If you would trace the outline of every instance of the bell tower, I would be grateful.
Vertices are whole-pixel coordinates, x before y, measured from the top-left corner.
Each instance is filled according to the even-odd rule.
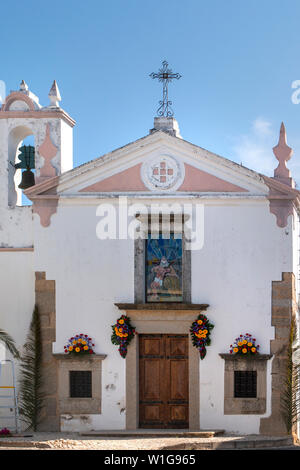
[[[35,177],[33,183],[37,184],[73,168],[73,129],[75,122],[60,106],[61,96],[56,81],[54,81],[48,95],[50,101],[49,105],[44,107],[40,104],[37,96],[29,90],[28,85],[22,80],[19,90],[13,91],[6,97],[0,110],[0,217],[2,229],[0,233],[0,246],[10,246],[13,242],[8,234],[10,226],[14,225],[14,231],[16,235],[16,223],[22,228],[23,223],[28,223],[24,219],[31,219],[31,207],[21,206],[22,196],[22,190],[19,186],[22,178],[22,172],[27,168],[20,162],[19,155],[24,139],[31,135],[34,140],[34,149],[30,149],[34,162],[30,167],[35,169]]]

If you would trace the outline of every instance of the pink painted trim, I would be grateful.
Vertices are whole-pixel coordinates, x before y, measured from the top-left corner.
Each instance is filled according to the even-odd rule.
[[[48,227],[50,224],[51,220],[51,216],[57,212],[58,198],[57,196],[55,199],[48,199],[50,198],[44,199],[35,199],[33,205],[33,213],[35,213],[39,215],[41,224],[43,227]]]
[[[40,171],[40,176],[36,179],[38,184],[40,177],[42,182],[44,177],[50,178],[56,176],[56,169],[52,166],[51,161],[57,153],[58,149],[52,142],[50,136],[50,125],[48,122],[46,126],[46,131],[45,138],[43,142],[37,149],[39,153],[44,159],[44,164]]]
[[[34,247],[29,247],[17,248],[7,247],[1,248],[0,246],[0,252],[32,252],[34,251]]]
[[[274,172],[274,176],[284,183],[290,185],[288,186],[293,186],[290,172],[286,165],[286,162],[289,161],[294,151],[287,145],[286,138],[286,132],[285,127],[282,121],[280,129],[279,141],[277,145],[273,148],[273,152],[279,162],[278,166]]]
[[[289,216],[293,214],[293,210],[294,206],[292,201],[269,199],[270,201],[270,213],[272,213],[276,218],[276,222],[278,226],[278,227],[283,228],[287,226],[288,218]]]
[[[183,183],[178,189],[178,191],[187,191],[191,192],[195,191],[200,192],[248,192],[245,189],[229,182],[215,176],[204,171],[198,169],[188,164],[185,164],[185,178]]]
[[[80,192],[100,192],[123,191],[148,191],[141,179],[141,164],[138,164],[128,169],[123,171],[122,171],[110,177],[109,177],[80,190]]]
[[[47,178],[31,187],[25,190],[24,189],[24,194],[31,200],[41,195],[47,193],[45,192],[51,191],[51,194],[56,194],[56,189],[59,182],[59,176],[56,176],[51,178]]]
[[[300,202],[300,192],[297,190],[279,181],[276,177],[271,178],[261,175],[269,189],[268,199],[270,206],[270,211],[276,218],[276,222],[279,227],[283,228],[287,226],[288,217],[293,214],[293,208],[299,208]]]
[[[31,111],[35,111],[35,107],[33,102],[28,96],[21,92],[11,92],[6,98],[5,102],[3,103],[1,111],[9,111],[9,109],[13,102],[18,101],[22,101],[26,103]]]
[[[40,110],[20,111],[7,111],[2,108],[0,111],[0,119],[15,118],[37,118],[35,119],[44,118],[58,118],[62,119],[66,122],[73,128],[76,123],[66,112],[61,109],[57,110],[45,111]]]
[[[273,152],[279,163],[278,167],[275,169],[273,178],[266,177],[265,175],[261,175],[269,189],[268,199],[270,207],[270,211],[276,218],[276,222],[279,227],[283,228],[287,226],[289,216],[293,214],[294,208],[299,210],[300,202],[300,192],[294,188],[295,184],[285,163],[289,161],[294,151],[287,145],[286,132],[283,121],[281,124],[278,144],[273,148]]]

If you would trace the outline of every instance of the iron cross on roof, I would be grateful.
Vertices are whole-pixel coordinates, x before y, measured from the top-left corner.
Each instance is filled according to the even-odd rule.
[[[162,67],[160,68],[158,73],[151,73],[150,76],[151,78],[156,79],[163,83],[163,97],[162,101],[159,101],[159,107],[157,111],[158,116],[173,117],[174,113],[171,107],[172,103],[168,98],[168,84],[174,79],[180,79],[181,75],[178,73],[173,73],[169,66],[167,61],[162,61]]]

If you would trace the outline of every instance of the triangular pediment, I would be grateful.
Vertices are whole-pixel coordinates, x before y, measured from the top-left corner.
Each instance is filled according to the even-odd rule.
[[[237,185],[215,176],[186,163],[184,163],[185,174],[181,185],[179,186],[178,191],[191,192],[247,192],[247,190]],[[142,164],[140,163],[126,170],[117,173],[107,178],[105,178],[80,190],[80,192],[114,192],[123,191],[127,192],[136,191],[145,191],[149,190],[142,179]]]
[[[112,152],[80,166],[48,181],[46,186],[38,185],[34,188],[30,188],[29,193],[33,196],[39,193],[75,196],[83,197],[87,195],[113,193],[166,193],[170,194],[203,193],[235,193],[268,194],[268,188],[261,175],[255,172],[177,137],[171,136],[162,131],[158,131]]]

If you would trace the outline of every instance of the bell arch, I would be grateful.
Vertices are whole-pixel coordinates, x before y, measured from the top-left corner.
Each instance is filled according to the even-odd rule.
[[[32,129],[27,125],[18,125],[11,129],[8,135],[8,207],[22,206],[22,190],[18,187],[21,181],[22,175],[22,169],[16,169],[14,166],[20,162],[18,158],[20,148],[25,139],[31,136],[35,137]]]

